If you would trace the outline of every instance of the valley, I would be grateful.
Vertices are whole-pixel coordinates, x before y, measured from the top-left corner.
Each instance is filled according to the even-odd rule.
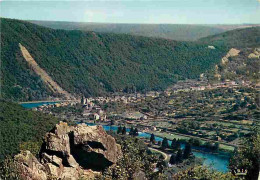
[[[56,26],[52,29],[37,25],[44,22],[31,22],[1,18],[2,29],[1,34],[1,74],[0,149],[0,171],[7,179],[14,174],[20,174],[11,166],[19,167],[23,178],[47,179],[51,177],[62,179],[107,179],[134,179],[139,176],[143,179],[185,179],[186,175],[199,173],[201,178],[207,175],[211,178],[235,179],[240,178],[235,171],[239,169],[246,169],[248,173],[241,178],[251,179],[258,176],[259,162],[259,106],[259,72],[259,45],[260,27],[243,28],[225,32],[214,32],[213,35],[201,32],[205,36],[193,36],[193,41],[179,41],[155,37],[147,37],[109,32],[94,32],[80,29],[66,30],[56,27],[57,22],[45,26]],[[66,23],[58,26],[70,28]]]

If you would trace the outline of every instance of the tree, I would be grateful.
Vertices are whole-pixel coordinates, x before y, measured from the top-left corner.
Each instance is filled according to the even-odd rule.
[[[260,131],[259,127],[256,126],[253,130],[253,132],[249,137],[245,138],[244,139],[243,145],[236,149],[233,155],[230,160],[229,169],[233,172],[238,169],[243,169],[248,171],[246,176],[246,180],[257,179],[259,175],[260,161]]]
[[[185,148],[183,154],[183,158],[185,159],[189,158],[189,157],[191,154],[191,146],[188,142],[185,146]]]
[[[126,133],[126,127],[124,126],[122,130],[122,134],[125,135]]]
[[[208,169],[207,167],[201,166],[195,166],[183,171],[176,173],[172,176],[172,179],[190,180],[196,179],[205,180],[235,180],[236,178],[230,173],[222,173],[212,169]]]
[[[183,158],[182,151],[180,148],[177,152],[176,157],[176,162],[178,163],[182,162]]]
[[[156,164],[156,168],[157,167],[159,172],[162,173],[163,173],[165,167],[167,167],[167,162],[165,161],[161,158],[160,158],[158,163]]]
[[[161,148],[164,149],[168,148],[169,147],[168,143],[168,140],[165,136],[164,139],[163,139]]]
[[[130,129],[129,135],[134,135],[134,132],[133,125]]]
[[[123,133],[122,132],[122,127],[120,125],[117,130],[117,134]]]
[[[150,142],[154,144],[155,141],[155,137],[153,133],[152,135],[151,133]]]
[[[136,136],[140,135],[138,133],[138,129],[136,127],[133,132],[134,137],[135,136]]]
[[[176,143],[176,148],[175,149],[177,150],[181,148],[181,144],[179,140],[177,140]]]
[[[81,98],[81,104],[84,105],[85,104],[85,100],[83,95]]]
[[[175,149],[176,145],[176,139],[175,137],[172,141],[171,146],[172,149]]]
[[[173,153],[170,158],[169,163],[173,165],[174,164],[176,163],[176,157]]]
[[[213,147],[215,151],[218,151],[219,149],[219,144],[220,143],[216,142]]]

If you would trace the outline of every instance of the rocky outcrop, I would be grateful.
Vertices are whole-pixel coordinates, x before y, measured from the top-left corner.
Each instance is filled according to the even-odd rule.
[[[223,65],[227,65],[228,61],[229,63],[229,58],[231,57],[238,56],[240,52],[240,50],[233,48],[231,48],[227,54],[221,59],[221,64]],[[219,65],[216,65],[215,68],[215,72],[214,77],[218,79],[219,80],[221,80],[221,74],[219,72]]]
[[[28,151],[25,151],[15,156],[14,158],[17,163],[19,167],[19,169],[20,177],[25,180],[46,180],[47,178],[47,174],[45,168],[36,158],[35,156]]]
[[[116,163],[117,159],[121,156],[121,147],[117,144],[116,143],[114,138],[106,133],[104,129],[100,126],[88,126],[84,124],[80,124],[74,128],[72,136],[73,140],[73,151],[72,153],[79,163],[83,163],[80,165],[84,166],[86,161],[87,167],[91,166],[97,169],[104,169],[104,168],[113,164]],[[83,154],[85,155],[80,155]]]
[[[259,60],[260,54],[260,48],[255,48],[253,52],[248,55],[248,57],[249,59],[254,58],[258,58]]]
[[[30,180],[43,180],[51,178],[56,178],[64,180],[69,179],[74,180],[84,177],[84,179],[92,179],[97,175],[99,171],[104,169],[109,166],[114,165],[122,155],[121,147],[116,142],[114,138],[106,133],[102,126],[88,126],[84,124],[80,124],[74,127],[67,126],[67,123],[61,122],[45,135],[40,154],[40,162],[28,151],[23,152],[16,156],[15,158],[21,170],[23,179]]]
[[[231,48],[227,54],[225,54],[227,55],[222,58],[222,63],[223,65],[227,63],[229,61],[228,58],[231,57],[237,56],[240,52],[241,51],[234,48]]]

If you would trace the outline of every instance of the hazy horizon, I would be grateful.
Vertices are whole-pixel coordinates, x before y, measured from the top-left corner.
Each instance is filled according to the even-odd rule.
[[[108,0],[104,1],[75,1],[71,0],[67,1],[36,1],[0,1],[1,9],[0,17],[33,21],[57,21],[91,23],[118,24],[179,24],[216,25],[245,25],[260,24],[260,0],[251,0],[243,1],[231,0],[227,1],[223,0],[201,0],[189,1],[185,0],[161,1],[128,1],[124,0],[118,1],[112,1]]]

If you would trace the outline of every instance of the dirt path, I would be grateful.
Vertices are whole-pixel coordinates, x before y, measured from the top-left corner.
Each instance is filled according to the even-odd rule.
[[[62,95],[67,99],[71,99],[74,97],[66,91],[61,88],[46,72],[42,69],[32,57],[26,48],[19,43],[19,46],[21,51],[24,58],[35,73],[41,77],[41,78],[54,93],[57,93]]]

